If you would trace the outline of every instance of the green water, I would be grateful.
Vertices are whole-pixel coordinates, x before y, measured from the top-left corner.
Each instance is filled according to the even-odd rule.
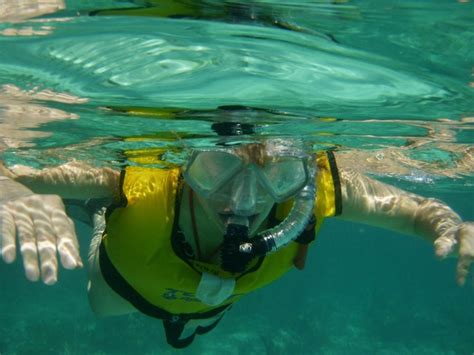
[[[360,1],[333,3],[329,1],[290,1],[228,2],[202,1],[199,19],[119,16],[87,16],[91,10],[137,6],[127,2],[67,1],[64,10],[33,18],[12,16],[29,10],[18,1],[0,1],[0,157],[9,165],[20,163],[40,168],[76,159],[118,168],[130,162],[123,158],[123,150],[162,148],[164,163],[182,163],[182,148],[213,144],[219,140],[211,124],[230,120],[255,124],[256,137],[303,137],[317,149],[335,148],[353,157],[355,168],[413,192],[444,200],[466,220],[474,220],[472,163],[474,102],[474,7],[472,2],[442,1]],[[472,354],[474,350],[474,287],[458,288],[455,283],[455,260],[436,261],[431,247],[422,241],[373,228],[329,219],[311,250],[306,270],[292,272],[279,281],[237,303],[213,332],[197,339],[183,354]],[[27,282],[19,262],[11,265],[0,264],[0,354],[170,354],[176,352],[166,345],[160,322],[139,315],[99,319],[88,309],[86,271],[60,271],[60,282],[52,287]],[[116,108],[130,107],[179,108],[174,118],[126,114]],[[90,230],[78,222],[82,258],[86,260]],[[230,111],[216,108],[227,104],[256,108]],[[291,26],[277,26],[263,19],[268,14]],[[258,20],[250,20],[252,10]]]

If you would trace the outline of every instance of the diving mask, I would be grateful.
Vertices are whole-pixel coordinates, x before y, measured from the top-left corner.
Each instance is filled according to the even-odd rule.
[[[265,156],[258,162],[240,154],[238,150],[221,148],[219,149],[195,150],[192,154],[184,174],[186,180],[193,190],[204,198],[208,198],[228,187],[233,187],[237,190],[240,189],[240,195],[247,193],[246,198],[253,199],[259,190],[270,196],[274,202],[283,202],[292,196],[305,185],[308,176],[305,159],[300,155]]]

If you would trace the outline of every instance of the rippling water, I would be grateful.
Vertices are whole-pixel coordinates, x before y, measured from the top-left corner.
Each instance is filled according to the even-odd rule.
[[[162,153],[163,164],[182,162],[181,148],[212,144],[218,140],[212,123],[230,121],[254,124],[256,137],[304,137],[317,149],[339,149],[344,160],[353,162],[354,167],[410,190],[444,199],[467,219],[473,219],[474,63],[474,6],[470,0],[394,1],[190,1],[195,15],[164,17],[131,16],[122,10],[112,16],[97,10],[140,6],[150,2],[76,1],[48,1],[4,0],[0,4],[0,155],[9,164],[21,163],[37,167],[78,159],[119,167],[126,163],[121,153],[125,150],[138,157],[153,148]],[[303,317],[305,309],[290,302],[289,286],[297,287],[313,278],[308,272],[274,289],[286,295],[268,307],[297,310],[267,314],[255,306],[269,294],[261,293],[249,301],[251,312],[230,318],[217,335],[212,335],[191,352],[223,350],[219,337],[232,333],[236,351],[246,351],[245,341],[253,341],[255,353],[292,353],[297,343],[304,343],[295,353],[450,353],[474,352],[472,289],[461,291],[433,279],[424,292],[417,288],[424,276],[414,281],[374,272],[356,284],[352,281],[339,284],[348,264],[370,265],[371,257],[392,252],[383,241],[377,245],[369,235],[381,232],[345,224],[331,227],[343,239],[322,245],[314,257],[326,276],[315,276],[315,289],[306,290],[310,309],[321,322]],[[82,279],[66,284],[82,296],[66,292],[64,284],[53,290],[24,284],[19,267],[16,274],[2,277],[18,285],[1,300],[3,310],[11,302],[28,310],[2,314],[0,353],[46,352],[45,337],[54,343],[54,351],[78,353],[105,352],[156,352],[156,338],[162,337],[155,324],[135,318],[122,322],[123,337],[144,332],[136,346],[114,348],[114,343],[103,339],[113,324],[95,320],[87,311]],[[44,309],[36,312],[27,300],[33,286],[45,300],[63,292],[75,299],[70,306],[46,304],[54,312],[66,312],[47,321],[50,331],[28,343],[29,324],[41,325]],[[343,235],[357,233],[375,254],[363,256],[363,263],[349,250],[338,251],[338,243],[348,244]],[[423,243],[418,250],[425,257],[419,264],[450,281],[452,269],[431,265],[430,252]],[[386,240],[401,254],[407,253],[399,248],[418,248],[418,244],[397,245],[398,237]],[[458,309],[437,304],[443,297],[461,305]],[[267,319],[288,325],[272,330]],[[75,326],[71,314],[83,321],[83,327]],[[343,265],[334,264],[333,259],[343,256]],[[418,261],[417,254],[410,250],[408,258]],[[1,265],[2,272],[11,274],[11,268]],[[304,328],[312,328],[310,335],[301,335]],[[362,305],[352,301],[358,297],[367,302]],[[401,272],[386,264],[391,274]],[[75,335],[62,331],[68,326]],[[11,333],[3,324],[11,322]],[[153,338],[147,327],[155,327]],[[94,340],[80,342],[86,335]],[[360,275],[369,272],[361,266]],[[280,342],[268,341],[275,336]],[[394,291],[392,283],[400,284]]]

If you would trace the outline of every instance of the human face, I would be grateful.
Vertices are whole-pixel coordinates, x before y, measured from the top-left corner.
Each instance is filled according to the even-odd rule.
[[[262,144],[249,144],[230,148],[218,148],[194,151],[184,173],[185,179],[197,195],[207,213],[219,226],[223,232],[229,222],[248,225],[250,235],[254,234],[267,216],[275,202],[281,202],[295,195],[305,184],[307,180],[307,170],[304,155],[288,151],[280,151],[278,155],[271,155],[274,151]]]

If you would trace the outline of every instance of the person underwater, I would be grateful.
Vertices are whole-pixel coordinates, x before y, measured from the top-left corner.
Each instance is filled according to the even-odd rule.
[[[88,208],[93,221],[93,234],[89,255],[89,276],[88,291],[91,307],[97,315],[119,315],[138,311],[163,321],[167,342],[177,348],[187,347],[197,335],[205,334],[214,328],[231,306],[245,295],[277,280],[294,267],[304,268],[308,245],[313,241],[325,218],[335,217],[385,228],[405,234],[417,235],[434,244],[436,254],[441,257],[458,256],[457,281],[464,284],[474,257],[474,222],[465,222],[450,208],[441,201],[416,195],[370,178],[338,165],[337,152],[327,151],[313,153],[304,141],[244,136],[223,138],[218,145],[192,149],[183,166],[160,168],[131,165],[119,172],[109,168],[95,168],[83,162],[72,162],[60,166],[38,170],[22,166],[0,167],[0,241],[3,260],[9,263],[14,262],[18,243],[20,248],[27,278],[33,282],[41,278],[46,285],[57,282],[58,263],[57,254],[64,268],[73,269],[83,266],[73,222],[66,213],[64,203],[80,199]]]

